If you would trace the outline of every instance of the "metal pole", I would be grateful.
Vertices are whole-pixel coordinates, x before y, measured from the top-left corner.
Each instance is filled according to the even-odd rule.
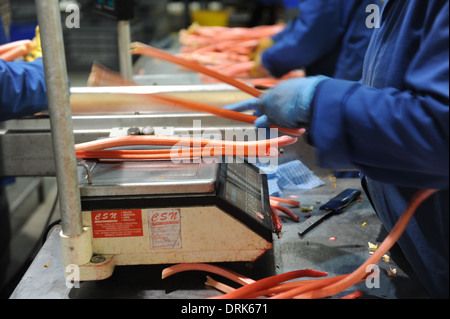
[[[130,51],[131,36],[130,21],[128,20],[119,20],[118,23],[118,35],[119,57],[121,75],[126,79],[130,81],[132,80],[132,59]]]
[[[47,91],[48,105],[50,120],[57,181],[63,234],[69,237],[76,237],[83,232],[81,212],[81,206],[77,173],[77,164],[75,154],[73,127],[70,105],[69,90],[62,30],[60,9],[58,0],[35,0],[40,31]]]

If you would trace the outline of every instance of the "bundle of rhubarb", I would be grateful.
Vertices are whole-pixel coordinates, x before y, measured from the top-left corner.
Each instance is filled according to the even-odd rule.
[[[182,45],[180,56],[188,60],[196,62],[223,74],[246,82],[255,86],[266,87],[271,87],[278,83],[279,81],[294,77],[302,77],[306,75],[301,71],[293,71],[289,73],[282,78],[277,79],[272,77],[257,78],[250,76],[250,70],[254,65],[253,54],[258,47],[261,40],[274,35],[282,31],[285,26],[281,24],[264,26],[259,26],[251,28],[237,27],[232,28],[226,27],[220,27],[202,26],[195,24],[185,30],[179,31],[179,40]],[[202,74],[201,78],[204,83],[213,83],[218,80]]]
[[[215,280],[208,275],[205,284],[218,290],[224,294],[210,299],[254,299],[258,298],[277,299],[316,299],[333,297],[343,299],[353,299],[362,297],[363,293],[354,286],[378,275],[373,269],[377,263],[397,241],[402,235],[418,207],[426,200],[432,196],[438,190],[428,189],[419,191],[410,202],[392,230],[379,247],[366,261],[353,271],[346,274],[328,277],[328,273],[310,269],[292,271],[257,280],[252,279],[228,269],[208,264],[195,263],[174,265],[164,269],[161,274],[163,279],[178,273],[189,271],[202,271],[228,279],[235,283],[238,287],[233,287]]]
[[[7,62],[13,61],[19,58],[26,56],[34,47],[33,41],[29,40],[19,40],[17,41],[1,45],[0,46],[0,59],[2,59],[6,61]]]
[[[270,37],[280,32],[284,29],[284,25],[259,26],[252,28],[237,28],[201,26],[194,24],[186,30],[179,31],[179,40],[182,45],[181,53],[185,58],[196,61],[202,64],[215,66],[229,63],[244,62],[250,61],[251,53],[258,47],[259,41],[267,37]]]
[[[298,138],[287,136],[281,136],[276,138],[257,141],[242,142],[197,138],[174,136],[142,136],[128,136],[114,137],[77,144],[75,146],[76,154],[77,158],[88,159],[123,160],[174,160],[198,158],[230,156],[249,157],[270,157],[279,156],[278,148],[296,143]],[[129,149],[130,146],[166,146],[170,148],[149,149],[145,150],[139,149]],[[126,147],[128,149],[116,149]]]
[[[36,27],[36,36],[31,40],[27,39],[14,41],[12,42],[0,45],[0,59],[9,62],[14,61],[18,59],[23,59],[28,62],[33,61],[37,58],[42,57],[41,41],[40,38],[39,27]]]

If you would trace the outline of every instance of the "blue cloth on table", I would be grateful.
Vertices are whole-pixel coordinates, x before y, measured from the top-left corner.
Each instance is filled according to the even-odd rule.
[[[256,164],[263,172],[267,172],[269,195],[272,196],[283,197],[283,191],[295,191],[308,190],[325,184],[322,180],[317,177],[312,171],[299,160],[294,160],[289,162],[281,164],[275,170],[273,165]]]

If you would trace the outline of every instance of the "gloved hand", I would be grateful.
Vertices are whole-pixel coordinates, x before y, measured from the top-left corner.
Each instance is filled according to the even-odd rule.
[[[242,112],[242,111],[255,110],[255,115],[260,117],[253,123],[257,127],[267,127],[273,125],[286,128],[297,128],[305,126],[309,123],[310,119],[311,105],[318,84],[329,78],[325,76],[314,76],[305,78],[297,78],[284,81],[264,94],[259,98],[251,99],[227,106],[224,108],[231,110]]]
[[[250,54],[250,60],[254,61],[255,63],[253,67],[251,68],[249,72],[251,76],[257,78],[270,76],[270,72],[265,68],[262,62],[262,56],[263,52],[270,48],[272,45],[273,47],[274,41],[270,38],[264,38],[259,41],[259,44],[255,51]]]
[[[37,26],[36,29],[36,34],[34,39],[32,40],[31,49],[28,54],[24,57],[25,61],[30,62],[34,61],[38,58],[42,58],[42,50],[40,36],[39,30],[39,26]]]

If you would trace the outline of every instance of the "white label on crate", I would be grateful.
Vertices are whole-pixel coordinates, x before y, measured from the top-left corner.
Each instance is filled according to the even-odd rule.
[[[180,209],[166,209],[164,210],[148,210],[151,246],[153,250],[172,249],[182,249],[181,232],[181,228]]]

